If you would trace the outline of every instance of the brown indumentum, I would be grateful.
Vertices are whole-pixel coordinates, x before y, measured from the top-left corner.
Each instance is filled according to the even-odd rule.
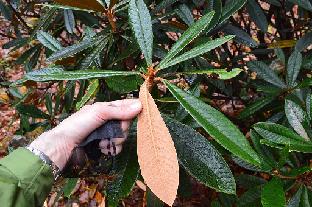
[[[166,203],[171,206],[175,200],[179,183],[179,167],[177,157],[177,155],[172,138],[150,93],[149,92],[151,80],[149,75],[140,89],[139,99],[142,102],[143,108],[142,112],[138,115],[137,136],[137,149],[138,159],[142,175],[146,184],[156,196]]]

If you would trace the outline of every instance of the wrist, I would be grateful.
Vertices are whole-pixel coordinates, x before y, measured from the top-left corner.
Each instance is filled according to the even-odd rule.
[[[72,143],[68,143],[65,137],[64,137],[60,134],[57,133],[56,130],[51,130],[42,134],[30,144],[30,147],[37,149],[49,157],[52,162],[61,170],[63,169],[67,162],[75,145]]]

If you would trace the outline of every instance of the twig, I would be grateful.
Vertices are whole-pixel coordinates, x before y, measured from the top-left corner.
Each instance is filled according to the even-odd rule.
[[[28,30],[30,31],[31,29],[23,19],[20,15],[10,3],[10,0],[6,0],[6,1],[8,5],[15,15],[27,29]]]

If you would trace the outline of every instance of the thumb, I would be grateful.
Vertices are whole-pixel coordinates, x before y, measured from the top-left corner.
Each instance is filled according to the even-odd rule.
[[[92,113],[96,114],[96,115],[99,119],[104,120],[104,121],[113,119],[122,120],[127,120],[132,119],[138,115],[142,109],[142,105],[139,99],[125,99],[123,100],[119,100],[111,102],[98,102],[94,104],[93,103],[93,108]]]

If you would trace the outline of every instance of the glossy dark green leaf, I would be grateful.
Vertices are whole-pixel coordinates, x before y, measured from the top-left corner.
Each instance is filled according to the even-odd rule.
[[[45,68],[27,73],[25,75],[23,80],[31,80],[40,82],[56,80],[79,80],[97,78],[102,78],[116,76],[126,76],[139,75],[139,72],[116,71],[102,70],[82,70],[70,71],[66,71],[61,67],[51,67],[49,68]]]
[[[256,176],[245,174],[240,174],[236,179],[236,181],[237,185],[241,187],[246,189],[253,188],[253,187],[265,184],[267,181],[264,179]]]
[[[42,44],[46,47],[54,52],[62,49],[62,45],[52,36],[48,33],[40,30],[37,33],[37,38],[40,42]]]
[[[286,0],[295,4],[296,4],[304,9],[311,11],[312,11],[312,3],[308,0]]]
[[[255,129],[257,133],[263,137],[265,139],[274,144],[285,146],[287,146],[291,152],[292,151],[307,152],[307,153],[312,152],[312,143],[310,142],[305,141],[305,139],[289,129],[281,125],[267,122],[260,122],[256,124],[255,124],[253,128]]]
[[[217,191],[226,193],[235,194],[236,189],[235,185],[235,181],[230,169],[225,161],[219,153],[212,144],[210,144],[208,140],[190,127],[172,119],[166,116],[165,117],[165,122],[169,129],[171,135],[175,144],[178,156],[179,162],[185,169],[189,173],[196,179],[207,186],[217,190]]]
[[[119,76],[115,76],[113,77],[109,77],[105,79],[106,82],[109,88],[116,92],[121,93],[127,93],[133,91],[138,90],[138,86],[143,83],[142,78],[141,78],[137,76],[123,76],[125,77]]]
[[[180,103],[199,124],[220,144],[225,148],[235,155],[246,161],[258,166],[260,165],[260,160],[256,152],[252,149],[244,135],[243,135],[235,125],[220,112],[197,98],[187,93],[176,86],[172,84],[168,81],[164,81],[164,82],[169,90]]]
[[[222,10],[222,15],[220,20],[219,23],[223,23],[225,21],[236,12],[241,8],[243,7],[247,0],[228,0]]]
[[[119,201],[123,198],[127,197],[130,192],[134,186],[136,181],[139,174],[139,166],[136,151],[136,147],[133,141],[133,137],[129,137],[130,140],[125,144],[125,148],[118,157],[116,163],[117,167],[117,177],[110,183],[108,187],[107,192],[108,205],[112,207],[118,206]]]
[[[39,30],[45,31],[49,26],[51,22],[55,16],[57,12],[57,8],[50,8],[46,10],[46,11],[40,18],[31,34],[30,39],[33,39],[36,35]]]
[[[0,1],[0,12],[2,15],[3,16],[8,20],[11,21],[13,16],[12,10],[9,8],[10,7],[3,2],[5,1]]]
[[[246,45],[250,47],[257,47],[258,45],[258,43],[246,32],[240,28],[232,25],[233,24],[228,24],[222,29],[226,34],[235,35],[234,41],[235,41],[242,44]]]
[[[153,39],[153,35],[151,17],[148,9],[146,5],[143,0],[130,0],[129,5],[129,12],[128,10],[130,22],[135,36],[140,48],[144,55],[146,61],[149,66],[152,64]]]
[[[93,10],[80,8],[79,7],[75,7],[66,5],[54,4],[37,4],[44,7],[54,8],[61,9],[69,9],[75,11],[81,11],[90,12],[94,12]]]
[[[162,0],[161,2],[156,5],[154,12],[156,12],[156,13],[161,11],[161,10],[166,8],[170,6],[179,0]]]
[[[301,38],[297,41],[295,48],[297,51],[301,52],[306,49],[306,48],[312,44],[312,32],[309,32],[307,33]]]
[[[208,52],[220,46],[233,38],[235,36],[230,35],[225,37],[224,37],[213,40],[195,47],[187,52],[183,53],[183,54],[172,59],[168,62],[162,65],[161,68],[162,69],[175,65],[179,63],[193,58]]]
[[[76,44],[66,47],[62,48],[62,50],[59,50],[55,52],[48,58],[47,57],[47,61],[51,62],[69,57],[74,55],[86,49],[94,46],[97,42],[96,40],[92,39],[86,39]]]
[[[79,102],[77,102],[76,107],[77,110],[79,110],[82,106],[86,104],[88,100],[94,96],[95,96],[95,92],[96,93],[99,86],[99,82],[96,78],[95,80],[92,80],[89,85],[87,89],[86,88],[86,92]]]
[[[208,26],[214,15],[214,12],[210,12],[202,17],[188,28],[181,36],[178,40],[172,47],[169,51],[168,53],[163,60],[159,63],[158,68],[160,69],[164,68],[164,66],[171,62],[172,59],[187,45],[194,39]]]
[[[288,120],[288,121],[295,131],[307,141],[309,141],[310,140],[306,131],[306,129],[308,129],[310,128],[310,124],[307,113],[297,104],[294,102],[290,100],[286,99],[285,102],[285,113]]]
[[[302,194],[302,189],[303,191],[302,185],[297,191],[290,199],[288,202],[287,207],[300,207],[300,203]]]
[[[52,101],[52,95],[48,93],[47,95],[46,93],[45,100],[45,105],[47,109],[47,110],[51,116],[52,114],[53,116]]]
[[[258,3],[258,1],[254,0],[247,0],[247,10],[250,17],[260,29],[262,32],[266,33],[268,29],[268,24],[265,13],[264,12]]]
[[[91,53],[87,54],[85,58],[84,58],[80,64],[80,66],[82,69],[85,68],[89,68],[93,65],[95,64],[97,58],[100,57],[101,53],[105,48],[106,47],[108,47],[108,38],[105,36],[103,36],[103,37],[95,47],[92,51]]]
[[[280,88],[286,88],[286,85],[271,68],[264,63],[260,61],[252,61],[247,63],[248,68],[252,71],[257,73],[257,77],[258,76],[264,80]]]
[[[74,34],[75,22],[75,18],[72,10],[68,9],[64,9],[64,18],[65,26],[67,31],[72,34],[73,32]]]
[[[309,190],[306,186],[303,186],[303,190],[301,198],[301,206],[304,207],[311,207],[312,203],[311,204],[312,199],[310,198],[312,194],[309,195],[309,192],[311,192],[310,188]]]
[[[279,178],[273,177],[269,182],[265,184],[262,190],[261,197],[261,202],[263,206],[264,207],[285,207],[286,203],[286,199],[284,190],[283,189],[283,184],[281,180]]]
[[[213,75],[217,75],[217,78],[223,80],[227,80],[235,77],[241,73],[242,71],[242,69],[238,68],[234,68],[230,71],[226,69],[205,69],[190,71],[181,72],[181,74],[189,75],[194,74],[200,74]]]
[[[70,80],[66,82],[65,90],[64,101],[64,108],[66,113],[68,113],[72,110],[74,102],[75,93],[76,89],[76,81],[74,80]]]
[[[222,15],[222,0],[210,0],[206,3],[208,3],[208,7],[209,11],[215,11],[215,14],[209,25],[206,30],[206,32],[208,32],[210,31],[217,26],[218,26],[218,23]]]
[[[16,106],[17,111],[21,114],[26,115],[30,117],[37,118],[49,119],[50,117],[50,116],[39,109],[35,106],[34,105],[30,105],[18,104],[20,105]]]
[[[22,64],[34,54],[38,48],[38,46],[36,47],[32,47],[24,52],[20,57],[19,56],[17,60],[16,58],[15,64]]]
[[[71,196],[72,192],[77,184],[78,180],[78,178],[66,178],[66,182],[63,188],[64,197],[69,198]]]
[[[189,26],[194,23],[194,20],[192,12],[189,7],[185,4],[180,4],[176,10],[177,15]]]
[[[275,98],[274,96],[267,96],[269,97],[262,98],[256,101],[249,105],[239,114],[238,118],[240,119],[244,119],[249,117],[250,116],[255,115],[255,111],[256,112],[260,110],[264,107],[272,102]]]
[[[302,57],[301,53],[295,50],[291,55],[288,61],[287,70],[287,74],[286,81],[289,87],[292,87],[296,85],[296,80],[300,71],[302,63]]]
[[[146,201],[147,207],[163,207],[164,205],[164,204],[152,191],[148,188],[147,187],[146,196]]]
[[[261,196],[261,186],[254,186],[254,187],[250,189],[241,195],[238,200],[238,206],[241,207],[247,207],[254,206],[255,203],[259,203]]]

